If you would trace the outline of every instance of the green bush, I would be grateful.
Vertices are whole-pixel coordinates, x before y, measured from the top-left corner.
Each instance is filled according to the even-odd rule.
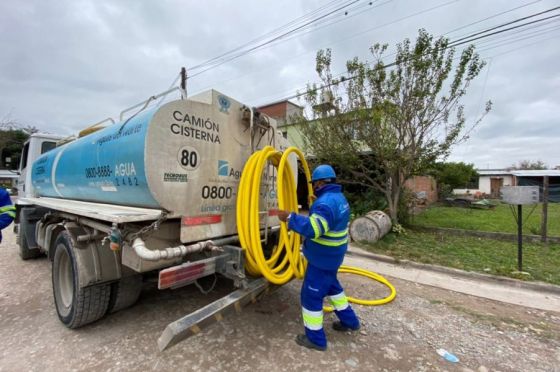
[[[441,201],[446,199],[447,198],[452,196],[453,195],[452,190],[453,192],[453,188],[448,184],[443,183],[438,185],[438,199]]]
[[[356,191],[358,192],[350,192],[346,191],[345,194],[348,200],[351,207],[351,211],[354,218],[362,216],[369,212],[373,210],[385,210],[387,207],[387,202],[384,195],[380,193],[373,190],[369,190],[365,192]]]

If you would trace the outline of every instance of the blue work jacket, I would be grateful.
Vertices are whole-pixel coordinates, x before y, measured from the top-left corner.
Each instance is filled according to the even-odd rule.
[[[15,208],[12,204],[10,197],[8,193],[4,188],[0,187],[0,242],[2,241],[2,237],[1,230],[8,226],[12,222],[15,217]]]
[[[337,184],[327,184],[316,191],[317,198],[310,208],[309,216],[304,216],[292,212],[289,217],[288,228],[298,233],[304,237],[303,254],[311,265],[326,270],[337,270],[342,263],[348,244],[348,227],[350,215],[350,207],[342,192],[342,187]]]

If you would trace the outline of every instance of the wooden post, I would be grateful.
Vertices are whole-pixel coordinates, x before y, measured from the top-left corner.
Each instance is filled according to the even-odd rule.
[[[517,221],[518,223],[518,271],[522,273],[522,241],[523,243],[522,227],[523,223],[522,222],[522,205],[520,204],[516,207],[518,207],[517,211],[518,217]]]
[[[543,183],[543,204],[542,208],[541,229],[541,241],[543,242],[547,242],[547,219],[548,205],[549,183],[549,176],[544,176]]]

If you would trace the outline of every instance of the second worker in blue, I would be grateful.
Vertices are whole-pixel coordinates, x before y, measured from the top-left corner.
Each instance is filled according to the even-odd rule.
[[[313,172],[311,181],[316,199],[309,211],[309,216],[300,215],[294,212],[279,211],[278,217],[282,221],[287,223],[289,229],[298,233],[304,238],[303,253],[308,262],[301,291],[301,304],[305,333],[297,336],[296,341],[299,345],[312,349],[324,351],[327,347],[327,341],[323,327],[323,302],[325,297],[329,297],[331,303],[339,320],[333,323],[333,329],[340,331],[352,331],[360,329],[360,322],[349,303],[342,287],[337,278],[337,272],[343,261],[348,245],[348,227],[350,216],[350,207],[342,192],[342,187],[336,183],[336,173],[330,165],[319,165]]]

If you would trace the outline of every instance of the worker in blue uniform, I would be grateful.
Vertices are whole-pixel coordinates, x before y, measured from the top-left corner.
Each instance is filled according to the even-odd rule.
[[[288,228],[304,236],[303,253],[308,262],[301,291],[301,300],[303,320],[306,333],[296,336],[296,342],[305,347],[317,350],[326,350],[327,342],[323,326],[323,299],[328,296],[339,320],[333,323],[333,329],[337,331],[354,331],[360,329],[360,323],[348,301],[343,289],[337,278],[337,272],[343,261],[348,244],[348,227],[350,215],[350,207],[342,192],[342,187],[335,183],[336,177],[334,169],[329,165],[319,165],[313,172],[311,181],[316,199],[309,211],[309,216],[300,215],[294,212],[279,211],[278,217],[282,221],[288,223]]]
[[[9,194],[3,187],[0,187],[0,243],[2,240],[2,235],[1,230],[7,227],[14,220],[15,216],[15,208],[12,204]]]

